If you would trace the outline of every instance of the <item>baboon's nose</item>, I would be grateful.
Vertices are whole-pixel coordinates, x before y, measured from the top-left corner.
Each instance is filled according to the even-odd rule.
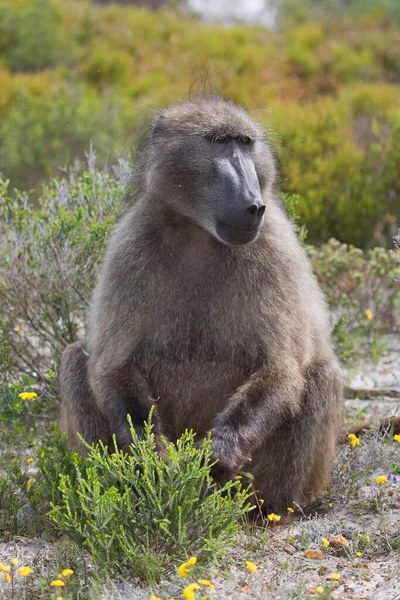
[[[253,203],[255,204],[251,204],[247,209],[248,212],[253,215],[257,214],[257,215],[260,219],[263,215],[265,211],[266,206],[264,204],[260,205]]]
[[[246,220],[249,225],[258,226],[264,214],[266,208],[264,204],[252,203],[246,208],[246,212],[248,216]]]
[[[256,213],[258,208],[257,204],[251,204],[247,209],[247,211],[251,213],[251,214],[255,214]]]

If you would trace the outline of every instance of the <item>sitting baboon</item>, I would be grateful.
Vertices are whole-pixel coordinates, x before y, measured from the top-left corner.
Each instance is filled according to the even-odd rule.
[[[199,439],[211,430],[214,455],[218,462],[213,474],[220,482],[245,470],[254,476],[254,486],[268,511],[285,509],[294,502],[304,502],[328,484],[337,439],[342,421],[342,377],[332,347],[326,306],[291,222],[274,191],[275,165],[272,151],[263,131],[245,111],[217,97],[186,102],[161,111],[151,131],[141,159],[138,196],[112,234],[94,295],[89,322],[87,343],[81,341],[68,347],[62,356],[60,382],[62,399],[60,425],[69,435],[71,446],[79,446],[77,431],[91,444],[100,438],[108,444],[114,432],[120,447],[126,448],[130,442],[127,413],[140,435],[151,406],[155,405],[155,434],[175,441],[186,428],[193,428]]]

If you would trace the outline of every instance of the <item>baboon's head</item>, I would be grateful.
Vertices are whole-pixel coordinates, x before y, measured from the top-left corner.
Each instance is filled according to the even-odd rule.
[[[146,187],[153,191],[160,202],[166,203],[170,209],[193,220],[223,243],[235,245],[245,244],[254,240],[267,215],[264,201],[273,184],[275,169],[272,153],[261,129],[244,110],[220,99],[203,99],[199,101],[186,102],[161,111],[153,128],[148,150],[144,176]]]

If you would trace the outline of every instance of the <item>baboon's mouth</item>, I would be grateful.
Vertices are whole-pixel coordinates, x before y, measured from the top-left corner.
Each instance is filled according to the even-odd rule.
[[[218,236],[223,241],[229,244],[239,245],[248,243],[254,240],[259,230],[259,226],[252,226],[242,227],[230,225],[218,220],[216,224],[216,231]]]

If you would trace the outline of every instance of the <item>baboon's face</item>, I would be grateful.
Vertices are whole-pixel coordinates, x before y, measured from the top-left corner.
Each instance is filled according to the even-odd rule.
[[[203,110],[196,105],[190,114],[190,103],[171,109],[162,115],[155,128],[153,136],[153,167],[151,171],[151,180],[163,189],[165,201],[180,213],[192,219],[223,243],[231,245],[247,244],[255,239],[263,223],[266,207],[261,193],[273,181],[274,171],[272,156],[260,130],[244,112],[231,105],[228,111],[225,103],[209,102],[204,104]],[[223,114],[217,113],[220,107]]]

